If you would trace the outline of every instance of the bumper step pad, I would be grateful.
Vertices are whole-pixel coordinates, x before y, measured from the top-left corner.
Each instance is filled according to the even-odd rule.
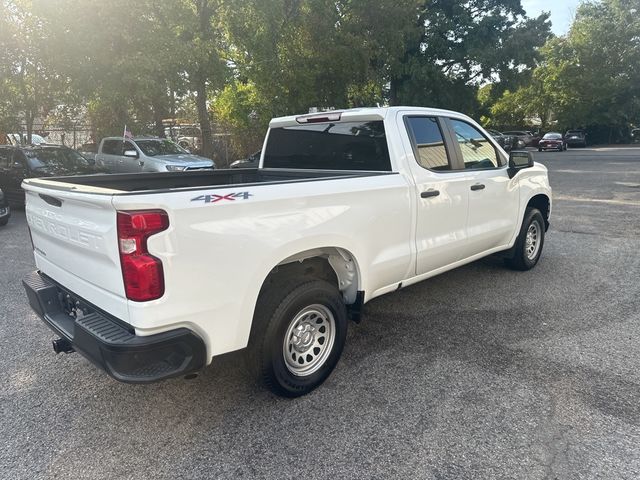
[[[201,369],[206,363],[206,348],[201,338],[186,327],[148,336],[135,335],[134,329],[123,322],[97,310],[85,301],[39,272],[32,272],[22,280],[32,308],[51,329],[71,343],[74,349],[82,354],[117,380],[130,383],[147,383],[194,372]],[[85,313],[76,318],[65,311],[64,306],[70,297],[81,304]]]

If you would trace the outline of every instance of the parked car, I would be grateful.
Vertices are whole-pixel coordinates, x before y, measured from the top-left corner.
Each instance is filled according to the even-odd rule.
[[[492,129],[487,129],[487,130],[503,149],[508,152],[515,149],[523,148],[526,144],[516,136],[512,135],[508,135]]]
[[[233,162],[230,164],[230,168],[257,168],[259,165],[261,155],[261,151],[257,151],[245,159],[241,159]]]
[[[631,134],[632,142],[635,143],[640,143],[640,128],[635,128],[631,130]]]
[[[95,164],[95,158],[97,154],[98,150],[98,144],[94,142],[88,142],[83,144],[77,149],[80,154],[88,160],[90,164]]]
[[[554,132],[550,132],[545,134],[539,142],[538,147],[538,151],[551,150],[555,150],[562,151],[566,150],[567,146],[564,138],[561,133]]]
[[[103,167],[111,173],[165,172],[170,171],[210,170],[215,168],[214,162],[210,159],[195,155],[190,153],[169,139],[141,137],[123,140],[123,137],[108,137],[101,141],[96,158],[96,164]]]
[[[82,175],[104,172],[104,170],[97,169],[76,151],[68,147],[52,145],[41,145],[39,146],[0,146],[0,187],[4,192],[6,198],[12,204],[20,205],[24,203],[24,192],[21,187],[22,181],[29,178]]]
[[[182,124],[166,127],[165,128],[165,136],[176,142],[181,147],[190,152],[199,152],[202,148],[202,135],[200,127],[194,124]]]
[[[28,143],[28,138],[27,134],[11,133],[6,135],[6,137],[9,145],[15,146],[26,145],[28,144],[33,145],[39,145],[47,143],[45,138],[40,135],[34,133],[31,137],[31,141],[32,142]]]
[[[504,133],[503,131],[504,135],[509,135],[517,137],[521,141],[525,147],[536,147],[540,139],[540,136],[533,133],[529,131],[509,131]]]
[[[10,207],[7,200],[4,195],[3,191],[0,188],[0,226],[6,226],[10,218],[11,212]]]
[[[565,135],[565,139],[567,146],[572,147],[580,147],[585,148],[587,144],[586,137],[586,132],[583,130],[568,130]]]
[[[513,269],[531,270],[540,259],[551,210],[551,191],[545,166],[535,163],[530,152],[516,151],[507,156],[492,137],[468,116],[450,111],[415,107],[362,108],[272,119],[260,169],[140,175],[107,175],[26,181],[28,221],[33,240],[36,270],[23,281],[32,308],[59,337],[53,348],[58,352],[78,351],[121,382],[150,382],[197,372],[223,353],[247,348],[247,359],[257,378],[279,395],[297,397],[320,385],[336,366],[345,343],[349,317],[357,321],[365,302],[500,251]],[[503,288],[504,281],[496,280],[491,288]],[[402,354],[403,346],[386,346]],[[458,292],[451,291],[452,303]]]

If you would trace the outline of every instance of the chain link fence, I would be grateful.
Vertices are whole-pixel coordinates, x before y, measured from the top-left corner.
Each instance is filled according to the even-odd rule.
[[[32,133],[43,138],[46,143],[51,144],[64,145],[68,147],[76,149],[84,144],[96,141],[93,136],[92,130],[90,125],[83,125],[79,124],[70,126],[66,125],[34,124],[33,126]],[[18,132],[9,132],[12,134],[18,134],[22,139],[22,143],[27,143],[27,127],[23,124]],[[38,143],[37,139],[32,138],[32,143]],[[16,140],[16,136],[12,135],[12,139]]]

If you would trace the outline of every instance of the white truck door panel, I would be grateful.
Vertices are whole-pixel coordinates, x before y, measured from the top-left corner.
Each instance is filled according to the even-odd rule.
[[[473,255],[508,244],[515,231],[519,208],[519,191],[516,179],[509,179],[506,159],[489,137],[474,125],[464,120],[452,118],[448,120],[455,139],[455,144],[468,176],[469,206],[467,229],[469,253]]]
[[[469,194],[468,186],[469,178],[468,173],[461,171],[456,172],[449,170],[451,160],[444,145],[444,132],[436,117],[404,112],[397,117],[398,126],[405,149],[408,166],[416,185],[417,218],[415,239],[417,252],[416,275],[424,274],[455,262],[468,256],[466,225]]]
[[[482,252],[489,249],[508,244],[514,233],[518,216],[519,202],[519,191],[516,179],[510,180],[505,169],[476,172],[469,182],[469,211],[467,229],[470,248],[476,253]]]

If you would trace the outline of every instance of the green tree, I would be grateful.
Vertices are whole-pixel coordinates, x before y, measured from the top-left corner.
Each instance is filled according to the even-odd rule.
[[[33,3],[29,0],[4,0],[1,5],[0,19],[0,110],[3,114],[4,129],[20,128],[23,122],[26,127],[27,141],[31,142],[35,118],[44,116],[55,104],[56,99],[64,96],[67,86],[67,79],[56,71],[50,58],[55,54],[51,47],[46,21],[33,13]]]
[[[598,140],[612,142],[615,129],[626,129],[632,123],[640,123],[640,15],[640,0],[603,0],[599,2],[585,2],[578,7],[575,20],[566,36],[550,39],[540,50],[540,59],[527,84],[514,92],[506,92],[492,107],[492,122],[496,125],[502,123],[511,108],[525,118],[538,117],[544,129],[552,119],[561,128],[583,126],[608,126],[609,136]]]
[[[471,114],[477,113],[477,87],[488,80],[496,80],[495,95],[508,88],[517,87],[518,79],[535,65],[537,55],[536,48],[543,45],[549,34],[548,14],[544,14],[534,19],[527,19],[519,1],[509,0],[474,0],[467,2],[443,0],[436,2],[423,2],[415,26],[417,34],[408,36],[410,42],[405,44],[404,54],[391,73],[389,99],[392,104],[435,105],[464,111]]]

